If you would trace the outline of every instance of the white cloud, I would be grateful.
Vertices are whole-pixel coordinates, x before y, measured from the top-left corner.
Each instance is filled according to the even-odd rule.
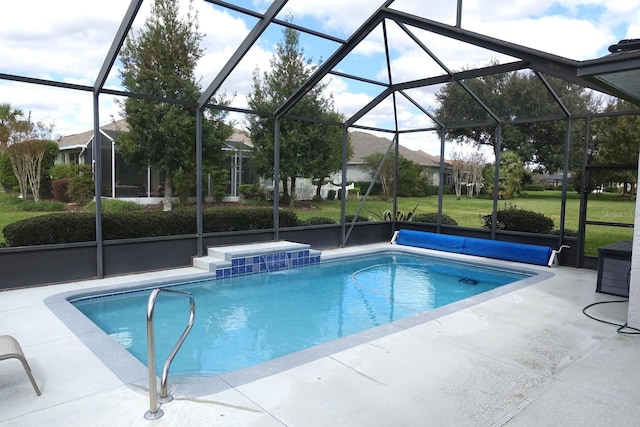
[[[598,57],[602,47],[611,41],[615,37],[607,27],[600,27],[591,22],[577,19],[570,19],[556,15],[533,19],[523,19],[508,21],[473,21],[468,24],[474,31],[516,44],[577,60],[590,59]]]
[[[0,27],[0,73],[24,75],[92,86],[129,4],[129,0],[93,1],[65,0],[63,13],[59,2],[43,0],[22,0],[3,5],[3,21]],[[606,53],[606,47],[622,38],[640,38],[640,2],[625,0],[463,0],[463,28],[534,48],[577,59],[590,59]],[[35,119],[52,118],[59,133],[77,133],[91,128],[93,119],[91,94],[0,80],[0,101],[33,113]],[[205,1],[195,0],[194,5],[199,12],[200,31],[206,35],[202,44],[205,54],[197,69],[203,88],[207,87],[244,39],[256,21],[252,18],[244,20]],[[292,12],[296,23],[305,24],[318,31],[327,31],[336,36],[346,38],[382,4],[382,0],[290,0],[282,14]],[[393,23],[388,23],[394,81],[405,81],[442,74],[442,70]],[[268,33],[252,48],[221,88],[229,96],[237,93],[232,105],[243,108],[252,83],[252,74],[257,65],[262,72],[268,69],[274,43],[274,33]],[[452,70],[486,64],[491,60],[509,60],[503,56],[419,30],[413,31]],[[344,71],[353,73],[355,66],[368,77],[386,79],[382,33],[379,29],[354,49],[345,65],[353,68]],[[334,95],[337,109],[348,117],[358,111],[372,99],[380,88],[365,90],[364,85],[333,77],[329,86]],[[391,8],[449,24],[454,24],[457,0],[395,0]],[[384,103],[361,120],[360,124],[372,126],[387,125],[394,110]],[[427,120],[422,113],[401,108],[400,117],[403,124],[414,127],[424,126]],[[101,122],[106,122],[119,113],[112,96],[101,95]],[[413,91],[415,98],[428,109],[434,106],[433,89]],[[141,26],[153,0],[146,0],[134,27]],[[272,2],[268,0],[253,0],[254,9],[262,13]],[[118,87],[119,81],[114,70],[108,81],[108,87]],[[305,52],[317,59],[319,52],[307,47],[305,38]]]
[[[89,2],[78,0],[69,0],[65,2],[65,12],[62,14],[59,2],[25,0],[6,4],[2,6],[3,18],[0,27],[0,55],[3,72],[26,75],[33,77],[55,78],[60,76],[80,78],[94,78],[104,59],[128,2],[124,0],[118,0],[107,2]]]

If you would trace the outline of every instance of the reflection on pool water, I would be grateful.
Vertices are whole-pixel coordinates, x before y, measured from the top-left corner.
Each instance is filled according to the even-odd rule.
[[[387,252],[328,262],[269,273],[181,284],[171,288],[191,292],[195,300],[196,314],[194,326],[172,364],[171,371],[174,375],[213,376],[247,367],[323,343],[455,302],[528,277],[525,273],[486,268],[480,266],[397,252]],[[146,307],[150,289],[96,297],[82,298],[72,301],[77,308],[139,360],[146,364]],[[154,315],[157,359],[164,360],[187,324],[189,312],[188,298],[163,298],[161,293],[157,301]]]

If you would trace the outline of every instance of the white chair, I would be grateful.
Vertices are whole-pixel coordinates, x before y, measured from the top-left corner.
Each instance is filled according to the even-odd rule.
[[[17,340],[11,336],[7,335],[2,335],[0,338],[0,360],[4,360],[14,358],[16,358],[20,360],[28,376],[37,395],[42,395],[31,372],[31,369]]]

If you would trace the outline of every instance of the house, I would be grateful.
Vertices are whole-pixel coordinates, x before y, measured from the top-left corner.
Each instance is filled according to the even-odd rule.
[[[225,200],[236,201],[239,199],[239,187],[243,184],[252,184],[258,182],[259,178],[248,164],[250,155],[253,150],[253,145],[250,137],[244,130],[234,129],[233,134],[227,139],[222,151],[226,151],[230,154],[229,158],[230,162],[229,169],[229,185],[227,186]],[[205,189],[205,193],[211,193],[211,189]]]
[[[142,204],[157,203],[162,195],[164,176],[162,172],[149,167],[145,170],[129,163],[123,158],[118,148],[117,140],[121,134],[128,131],[128,126],[125,120],[121,119],[100,127],[100,141],[102,160],[102,187],[101,194],[105,197],[130,199]],[[229,185],[227,186],[225,200],[236,200],[239,196],[238,190],[240,185],[244,183],[253,183],[255,179],[247,164],[249,154],[253,149],[249,136],[243,131],[235,130],[223,147],[223,151],[229,153]],[[60,148],[56,163],[93,165],[93,129],[85,132],[62,137],[58,142]],[[213,200],[213,191],[210,177],[207,178],[204,190],[205,197]]]
[[[386,153],[392,140],[384,137],[379,137],[369,133],[360,131],[352,131],[350,134],[353,154],[347,163],[347,182],[360,181],[370,181],[372,177],[363,168],[365,158],[375,153]],[[399,145],[399,155],[423,167],[425,173],[429,178],[433,185],[439,185],[439,179],[440,157],[431,155],[421,150],[415,151],[401,145]],[[445,164],[445,184],[450,184],[450,174],[448,164]],[[341,173],[337,173],[330,177],[335,184],[341,181]]]
[[[562,173],[558,173],[550,174],[536,174],[532,176],[532,181],[536,184],[542,185],[545,190],[561,190],[564,177]],[[573,178],[570,172],[567,177],[569,187],[571,187],[573,183]]]

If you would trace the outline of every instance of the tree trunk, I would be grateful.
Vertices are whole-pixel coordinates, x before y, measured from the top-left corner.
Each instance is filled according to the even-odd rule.
[[[172,211],[172,193],[173,195],[172,186],[173,186],[172,179],[172,171],[168,170],[166,172],[164,190],[163,207],[163,211]]]
[[[281,186],[282,196],[280,199],[280,204],[281,206],[284,200],[288,205],[289,199],[288,178],[284,177],[282,177],[281,181]]]
[[[289,205],[291,208],[295,207],[296,189],[296,177],[291,177],[291,183],[290,194]]]
[[[27,196],[28,186],[28,179],[26,171],[26,156],[22,145],[14,145],[11,150],[7,151],[12,167],[15,176],[16,176],[19,186],[20,195],[26,200]]]

